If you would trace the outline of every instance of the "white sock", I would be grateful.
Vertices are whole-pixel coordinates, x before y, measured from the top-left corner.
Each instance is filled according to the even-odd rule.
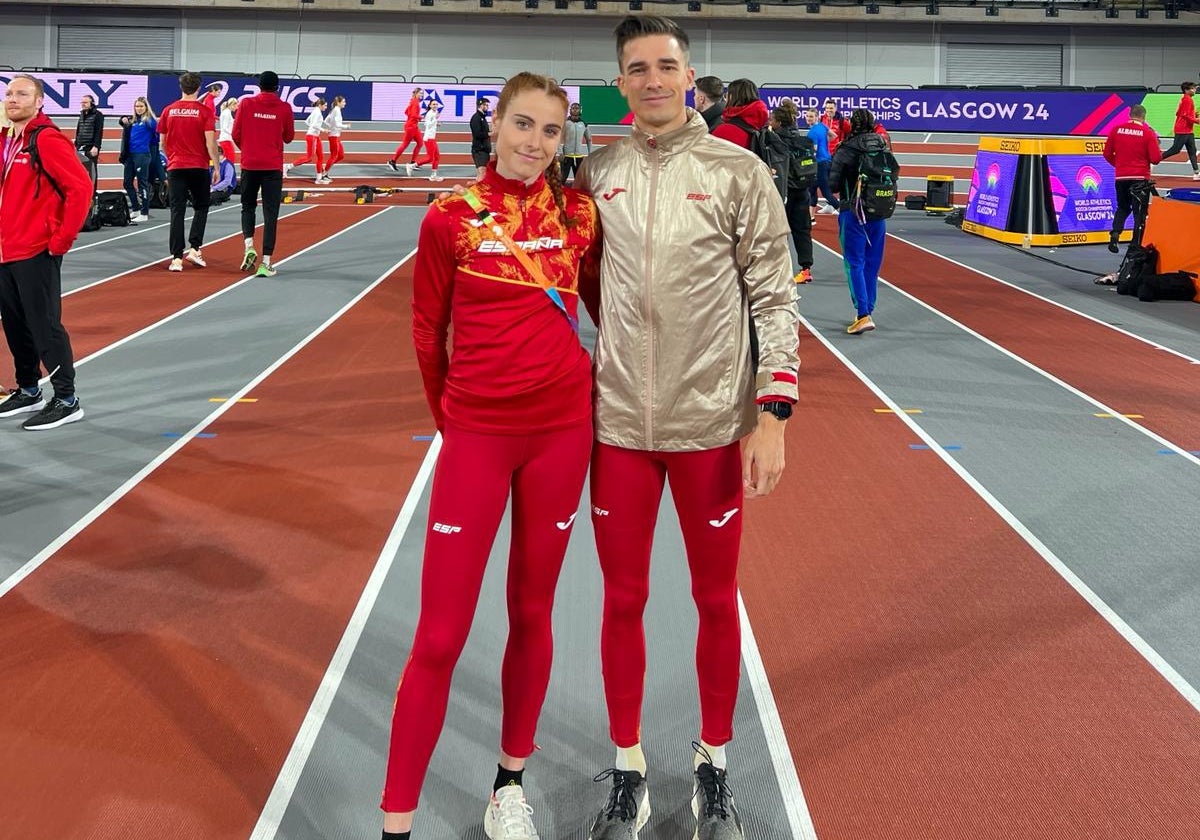
[[[247,237],[244,241],[246,249],[252,249],[254,245],[254,241],[252,237]]]
[[[269,267],[271,263],[271,255],[264,255],[261,259],[261,264]]]
[[[725,745],[719,746],[713,746],[701,741],[701,748],[707,755],[707,759],[699,750],[695,754],[695,758],[694,762],[695,768],[699,768],[700,764],[705,763],[711,763],[714,768],[721,769],[727,769],[726,749]]]
[[[645,758],[640,742],[628,748],[618,748],[615,764],[616,769],[622,771],[635,771],[645,775],[647,771],[647,767]]]

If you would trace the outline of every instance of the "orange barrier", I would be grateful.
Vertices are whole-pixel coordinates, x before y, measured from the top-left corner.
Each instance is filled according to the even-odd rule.
[[[1159,253],[1158,273],[1167,273],[1179,270],[1191,271],[1200,275],[1200,238],[1196,235],[1200,228],[1200,204],[1166,199],[1153,199],[1150,204],[1143,240],[1144,244],[1153,244]],[[1200,284],[1198,284],[1196,301],[1200,303]]]

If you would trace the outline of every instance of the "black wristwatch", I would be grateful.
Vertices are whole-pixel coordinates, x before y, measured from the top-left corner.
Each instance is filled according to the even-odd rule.
[[[770,401],[760,404],[760,411],[769,413],[776,417],[779,421],[786,421],[792,415],[793,407],[791,403],[784,401]]]

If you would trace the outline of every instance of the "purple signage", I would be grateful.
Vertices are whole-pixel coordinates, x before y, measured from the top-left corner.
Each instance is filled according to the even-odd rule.
[[[1103,232],[1111,230],[1116,208],[1115,170],[1100,155],[1047,155],[1049,184],[1058,233],[1087,232]],[[1132,217],[1126,221],[1126,229],[1132,229]]]
[[[82,96],[91,95],[102,112],[132,113],[134,101],[138,96],[147,96],[147,76],[77,73],[30,73],[42,81],[44,88],[43,112],[51,116],[77,114],[81,109]],[[8,83],[13,73],[0,71],[0,98],[6,93]]]
[[[496,106],[500,91],[498,85],[424,83],[420,84],[377,82],[372,84],[370,118],[374,120],[405,121],[405,111],[411,99],[413,90],[419,87],[423,92],[422,105],[435,100],[443,106],[439,117],[444,121],[467,122],[475,112],[477,99],[489,98],[493,110]],[[564,88],[570,102],[579,102],[579,87],[568,86]]]
[[[986,151],[979,151],[976,155],[964,218],[970,222],[1001,230],[1006,229],[1014,186],[1014,180],[1018,159],[1018,155]]]
[[[796,88],[760,87],[760,96],[773,109],[785,98],[793,99],[802,109],[822,109],[826,101],[833,100],[845,116],[856,108],[867,108],[890,131],[951,132],[990,134],[1105,135],[1112,126],[1127,120],[1129,107],[1141,102],[1146,95],[1139,93],[1007,91],[954,90]]]
[[[355,81],[281,78],[278,92],[281,98],[292,106],[293,112],[299,118],[306,116],[313,100],[323,97],[330,105],[334,96],[343,96],[347,100],[342,115],[347,121],[371,119],[371,83]],[[231,96],[241,99],[260,93],[257,76],[213,76],[202,74],[204,88],[215,81],[222,86],[216,97],[217,104]],[[158,111],[180,97],[178,77],[173,75],[150,76],[148,90],[152,106]]]

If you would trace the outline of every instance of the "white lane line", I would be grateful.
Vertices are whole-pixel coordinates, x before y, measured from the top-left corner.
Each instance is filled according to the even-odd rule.
[[[1010,281],[1000,278],[947,256],[938,253],[897,235],[889,233],[888,236],[913,247],[981,276],[1019,291],[1109,329],[1150,346],[1155,349],[1169,353],[1193,364],[1200,364],[1200,359],[1191,356],[1163,345],[1104,321],[1098,318],[1030,290]]]
[[[817,840],[817,834],[806,801],[779,713],[752,629],[743,599],[739,590],[738,600],[742,634],[741,651],[751,689],[754,697],[785,810],[794,840]]]
[[[922,143],[928,143],[932,135],[931,133],[927,133],[922,141]]]
[[[1170,441],[1146,427],[1139,424],[1122,413],[1018,355],[885,279],[881,275],[879,282],[885,285],[1002,354],[1079,398],[1098,408],[1100,412],[1111,415],[1114,421],[1121,422],[1200,467],[1200,458],[1184,447]],[[841,259],[839,253],[814,239],[813,243]]]
[[[195,436],[231,408],[243,397],[326,329],[359,300],[385,278],[385,274],[360,293],[249,383],[223,403],[136,473],[124,482],[103,500],[28,561],[0,583],[0,598],[4,597],[23,580],[35,571],[48,559],[133,489]],[[130,336],[115,345],[111,345],[76,363],[77,367],[134,338]],[[200,304],[194,305],[153,325],[158,327]],[[362,223],[358,223],[305,250],[311,250]],[[415,253],[415,249],[389,269],[389,274]],[[205,299],[210,300],[233,288],[232,286]],[[154,327],[149,327],[134,335],[143,334]],[[302,250],[288,259],[301,256]],[[370,216],[374,218],[388,211]]]
[[[1145,659],[1193,708],[1200,712],[1200,693],[1192,686],[1156,651],[1105,602],[969,472],[945,451],[933,437],[929,434],[873,381],[827,339],[814,325],[801,315],[800,320],[813,336],[818,340],[862,382],[906,425],[995,512],[1035,551]]]
[[[286,758],[249,840],[273,840],[283,819],[358,644],[369,620],[383,585],[391,569],[409,525],[432,473],[443,440],[439,432],[434,438],[401,508],[358,603]]]
[[[98,350],[75,363],[76,367],[95,359],[214,300],[257,278],[252,274],[239,281],[216,291],[212,294],[181,309],[117,341]],[[322,246],[361,225],[386,213],[395,208],[389,207],[377,213],[374,213],[326,238],[274,263],[275,266],[282,266],[312,250]]]
[[[68,255],[111,243],[146,232],[160,230],[169,226],[169,222],[151,226],[145,225],[133,225],[136,229],[127,233],[102,239],[97,241],[71,248]],[[210,209],[209,216],[232,209],[237,205],[232,205],[228,207],[221,207],[217,209]],[[192,216],[185,216],[185,224],[191,220]]]
[[[69,296],[156,265],[165,264],[169,259],[169,253],[143,264],[111,276],[100,279],[62,293],[62,297]],[[205,247],[236,237],[240,238],[242,234],[240,229],[216,240],[205,243]],[[296,216],[308,210],[315,209],[314,205],[280,216],[280,221]],[[260,222],[256,227],[256,231],[263,226]],[[69,256],[75,252],[74,248],[68,255]]]

